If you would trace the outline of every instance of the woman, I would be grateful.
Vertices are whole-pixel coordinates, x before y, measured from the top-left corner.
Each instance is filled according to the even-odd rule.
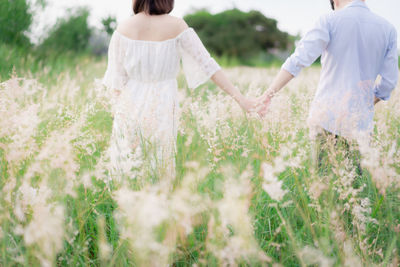
[[[150,165],[157,170],[163,169],[167,172],[161,175],[174,175],[174,154],[177,135],[177,79],[181,59],[186,79],[190,88],[195,88],[211,79],[223,90],[234,98],[246,112],[256,107],[256,101],[247,99],[239,91],[227,78],[220,67],[207,51],[196,33],[182,20],[169,15],[174,6],[174,0],[133,0],[133,10],[135,15],[122,22],[113,34],[110,42],[108,58],[108,66],[103,81],[106,86],[114,91],[118,98],[116,106],[111,144],[111,162],[113,163],[112,174],[120,176],[129,173],[134,167],[132,163],[138,148],[141,153],[149,156],[152,160]]]

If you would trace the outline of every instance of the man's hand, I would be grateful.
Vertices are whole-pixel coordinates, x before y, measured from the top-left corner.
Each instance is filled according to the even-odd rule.
[[[263,95],[263,96],[256,98],[246,98],[244,97],[239,103],[242,108],[248,113],[257,113],[262,119],[268,112],[268,110],[272,97],[271,97],[267,95]]]
[[[255,111],[258,104],[259,103],[257,99],[251,98],[242,97],[238,99],[238,102],[239,104],[242,108],[244,110],[248,113]]]
[[[238,101],[239,104],[242,108],[244,110],[248,113],[256,113],[261,117],[262,117],[265,115],[263,114],[267,108],[265,104],[265,102],[261,101],[265,99],[263,97],[255,98],[251,98],[241,97]]]
[[[269,107],[272,99],[272,96],[268,93],[269,91],[268,89],[262,96],[257,99],[258,103],[257,109],[257,113],[262,117],[264,117],[268,112]]]

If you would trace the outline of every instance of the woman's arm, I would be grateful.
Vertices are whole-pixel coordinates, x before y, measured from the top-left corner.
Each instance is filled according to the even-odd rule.
[[[233,85],[222,70],[218,70],[211,78],[211,80],[234,99],[246,112],[250,112],[253,110],[255,110],[258,103],[259,102],[254,99],[248,99],[242,95],[242,94],[238,88]]]
[[[199,37],[193,29],[187,30],[187,24],[186,27],[186,31],[180,37],[179,42],[181,49],[183,68],[189,88],[193,89],[206,82],[211,78],[212,81],[224,91],[236,100],[239,105],[246,111],[249,112],[256,107],[256,101],[245,98],[238,89],[234,86],[221,69],[219,65],[211,56],[201,41]]]

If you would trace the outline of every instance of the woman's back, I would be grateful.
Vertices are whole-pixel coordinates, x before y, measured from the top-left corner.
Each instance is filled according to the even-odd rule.
[[[113,131],[110,143],[110,156],[111,166],[110,173],[122,177],[132,169],[132,162],[138,161],[131,158],[139,144],[141,149],[147,150],[145,154],[150,155],[149,165],[161,164],[162,169],[168,169],[167,173],[174,174],[174,155],[179,119],[178,87],[177,80],[181,61],[189,88],[194,88],[206,82],[212,77],[218,85],[231,95],[247,109],[252,107],[250,101],[242,101],[243,97],[234,85],[229,82],[218,64],[210,55],[193,29],[188,27],[183,20],[168,15],[173,8],[174,0],[155,1],[147,0],[135,0],[133,8],[135,15],[122,22],[112,36],[109,48],[107,70],[103,79],[103,83],[107,88],[115,91]],[[152,159],[155,155],[157,160]]]
[[[182,60],[184,71],[190,88],[195,87],[209,79],[219,68],[218,64],[212,58],[193,29],[188,27],[186,23],[182,20],[168,15],[152,16],[143,14],[138,14],[122,22],[111,38],[109,50],[109,65],[106,73],[105,80],[110,87],[120,88],[130,82],[154,83],[175,80],[179,72],[180,62]],[[120,78],[115,82],[115,87],[112,82],[116,77]]]
[[[168,15],[153,16],[140,13],[125,20],[118,26],[117,31],[127,37],[134,40],[159,41],[163,41],[175,38],[186,29],[189,28],[188,27],[184,20]]]

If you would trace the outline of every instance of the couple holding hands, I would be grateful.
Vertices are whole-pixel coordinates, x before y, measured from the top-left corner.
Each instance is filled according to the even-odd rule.
[[[129,153],[124,152],[127,146],[134,148],[139,136],[151,141],[156,147],[157,158],[163,160],[170,158],[173,166],[172,157],[177,136],[177,108],[178,104],[177,79],[181,64],[189,87],[196,88],[210,79],[223,90],[234,98],[245,111],[256,111],[261,117],[267,113],[269,104],[274,95],[298,75],[302,69],[309,66],[320,57],[322,66],[320,82],[310,110],[308,121],[310,126],[318,130],[318,163],[321,168],[324,163],[323,156],[326,152],[321,148],[329,140],[333,140],[334,145],[345,145],[349,151],[349,155],[357,155],[351,148],[353,141],[370,134],[373,128],[374,105],[382,100],[388,100],[398,81],[398,57],[396,29],[384,19],[370,11],[364,0],[329,0],[334,11],[320,17],[313,28],[300,40],[294,53],[288,58],[265,94],[257,99],[247,99],[241,93],[228,79],[218,64],[210,55],[193,29],[182,20],[168,15],[174,7],[174,0],[133,0],[133,10],[135,15],[122,22],[112,36],[109,48],[107,70],[103,79],[104,85],[118,93],[118,100],[116,104],[111,145],[114,150],[111,160],[129,160]],[[360,172],[358,155],[355,159]]]

